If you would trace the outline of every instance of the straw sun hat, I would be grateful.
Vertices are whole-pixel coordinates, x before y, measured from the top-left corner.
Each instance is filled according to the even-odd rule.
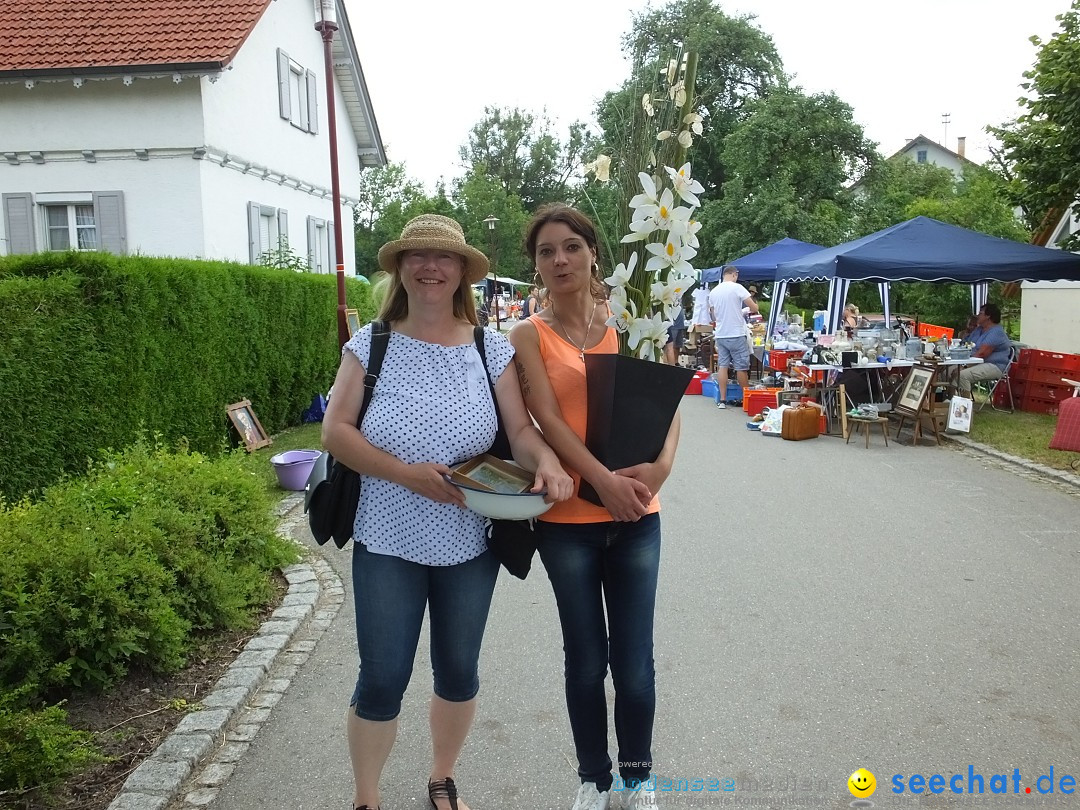
[[[461,255],[465,261],[464,274],[470,284],[482,280],[489,271],[488,259],[480,251],[466,243],[461,225],[453,219],[438,214],[423,214],[409,221],[405,226],[399,239],[385,244],[378,252],[379,265],[382,270],[389,272],[397,272],[399,254],[408,250],[426,249],[450,251]]]

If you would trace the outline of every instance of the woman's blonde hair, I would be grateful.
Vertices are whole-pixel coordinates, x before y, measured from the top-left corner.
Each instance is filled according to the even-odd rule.
[[[408,296],[400,277],[400,254],[399,263],[394,272],[388,274],[385,284],[385,296],[382,300],[377,319],[392,322],[401,321],[408,316]],[[453,314],[455,319],[467,321],[475,326],[480,325],[471,286],[467,281],[464,258],[460,257],[461,280],[453,298]]]

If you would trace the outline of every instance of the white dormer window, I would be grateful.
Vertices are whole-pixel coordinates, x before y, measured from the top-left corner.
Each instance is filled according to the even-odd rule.
[[[277,49],[279,108],[280,117],[288,121],[296,128],[313,134],[317,132],[317,84],[314,72],[305,68],[293,60],[283,50]]]

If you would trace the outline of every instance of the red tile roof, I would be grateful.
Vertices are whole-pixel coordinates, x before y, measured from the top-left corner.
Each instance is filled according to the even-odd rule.
[[[31,75],[35,72],[100,71],[104,69],[159,66],[222,65],[230,62],[272,0],[101,0],[89,3],[83,0],[0,0],[0,73]]]

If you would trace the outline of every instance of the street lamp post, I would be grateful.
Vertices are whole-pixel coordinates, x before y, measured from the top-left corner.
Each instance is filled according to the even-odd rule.
[[[334,34],[338,29],[336,10],[336,0],[314,0],[316,21],[314,28],[321,34],[324,48],[324,66],[327,103],[327,122],[330,158],[333,216],[336,263],[337,291],[337,318],[339,345],[343,346],[350,339],[346,313],[346,300],[340,188],[338,162],[336,118],[332,47]]]
[[[499,309],[498,284],[495,262],[495,226],[499,219],[492,214],[482,221],[488,226],[489,237],[494,294],[493,300],[495,309],[496,329],[501,332],[501,327]]]

